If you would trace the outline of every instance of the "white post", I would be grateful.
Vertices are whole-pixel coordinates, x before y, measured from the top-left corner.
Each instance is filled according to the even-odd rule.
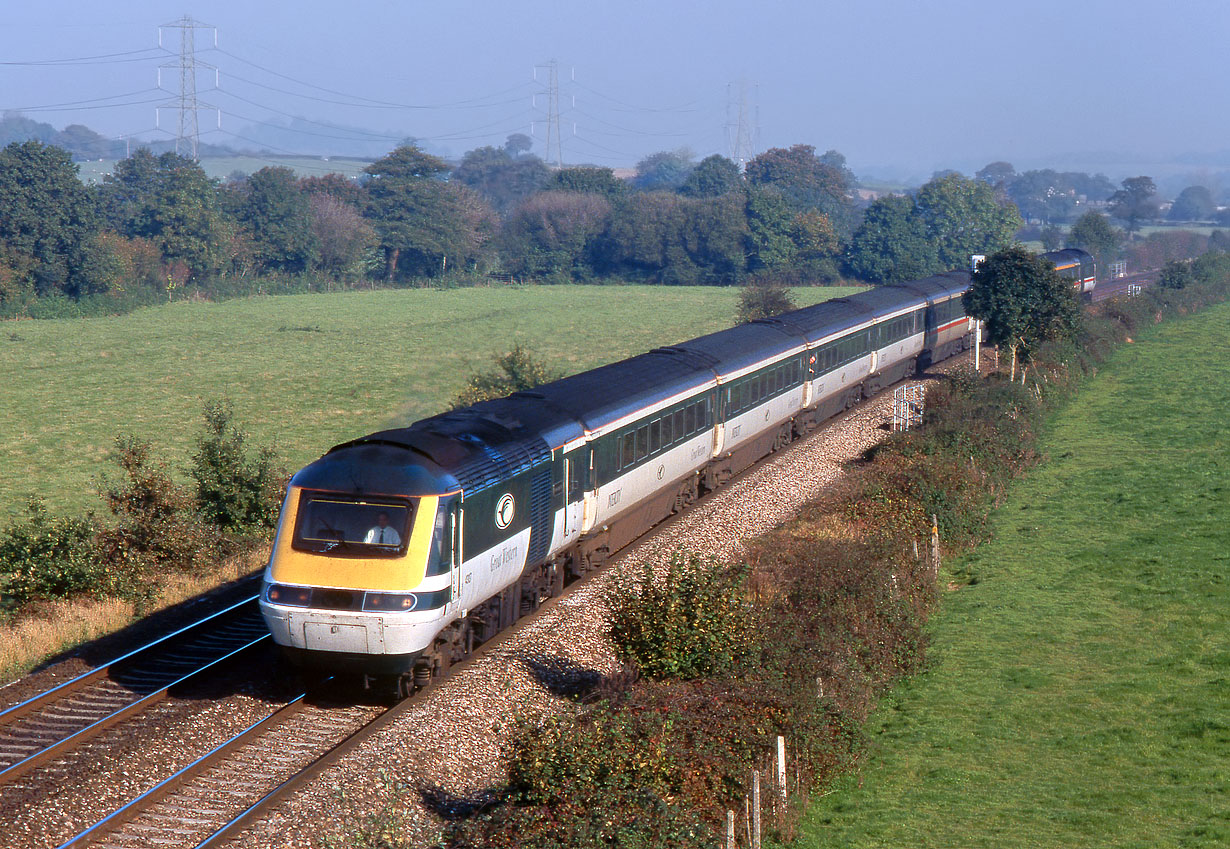
[[[726,813],[726,849],[736,849],[735,834],[735,816],[734,811],[728,809]]]
[[[752,822],[752,849],[761,849],[761,805],[760,774],[759,770],[753,770],[753,777]]]
[[[777,771],[778,793],[782,802],[785,803],[787,799],[786,772],[785,755],[784,736],[778,734],[777,739]]]
[[[976,319],[975,324],[975,372],[980,375],[980,358],[981,336],[981,321]]]

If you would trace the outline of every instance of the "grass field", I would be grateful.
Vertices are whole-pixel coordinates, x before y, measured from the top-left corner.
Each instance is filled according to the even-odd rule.
[[[31,494],[43,495],[55,511],[97,506],[92,479],[111,468],[109,459],[116,434],[130,434],[153,441],[158,453],[183,469],[199,432],[203,401],[228,397],[257,444],[273,444],[288,467],[297,468],[341,440],[439,412],[473,372],[489,370],[491,357],[522,341],[561,373],[572,373],[733,324],[739,292],[736,288],[555,286],[358,292],[256,298],[213,303],[175,303],[118,317],[38,321],[11,321],[0,324],[0,374],[6,375],[0,407],[0,524],[18,514]],[[794,292],[799,306],[850,293],[852,289],[808,288]]]
[[[300,177],[320,176],[329,173],[337,173],[349,176],[358,175],[371,161],[340,157],[286,156],[271,155],[264,157],[239,155],[231,157],[202,157],[198,162],[209,177],[223,179],[237,170],[249,175],[264,167],[289,167]],[[82,181],[89,183],[100,182],[103,176],[112,172],[118,160],[79,161],[79,174]]]
[[[996,540],[950,567],[978,581],[946,596],[932,623],[931,669],[895,691],[870,724],[872,746],[865,768],[812,805],[798,847],[1209,847],[1230,845],[1230,499],[1229,371],[1230,305],[1148,331],[1121,351],[1053,423],[1045,440],[1047,463],[1018,485],[994,517]]]

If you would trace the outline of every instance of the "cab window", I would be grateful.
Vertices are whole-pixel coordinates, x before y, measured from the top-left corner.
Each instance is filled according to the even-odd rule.
[[[296,549],[319,553],[350,553],[365,556],[391,556],[404,551],[413,511],[409,502],[380,499],[376,500],[342,498],[332,494],[304,492],[300,498],[292,546]]]

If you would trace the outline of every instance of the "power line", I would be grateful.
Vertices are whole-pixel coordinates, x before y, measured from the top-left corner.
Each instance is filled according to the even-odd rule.
[[[145,48],[141,50],[127,51],[89,56],[41,60],[22,60],[0,61],[0,65],[7,66],[38,67],[45,67],[101,64],[117,64],[127,62],[149,61],[166,52],[160,48]],[[116,57],[136,56],[143,53],[149,54],[138,58],[120,59]]]
[[[560,122],[558,63],[553,59],[544,65],[535,66],[534,77],[537,81],[537,72],[540,68],[545,69],[547,76],[546,88],[537,92],[546,96],[547,100],[547,131],[545,153],[544,159],[551,161],[553,145],[555,150],[555,159],[557,167],[563,168],[562,143]]]
[[[217,71],[214,67],[199,61],[196,56],[195,33],[197,29],[213,29],[216,44],[216,29],[206,24],[194,20],[187,15],[177,21],[159,27],[159,40],[161,48],[162,29],[178,29],[180,33],[180,50],[178,62],[161,65],[159,71],[165,68],[179,70],[179,93],[177,99],[163,104],[162,108],[175,108],[178,112],[178,131],[176,137],[176,153],[197,161],[200,137],[198,114],[201,109],[217,111],[216,107],[200,102],[197,95],[196,74],[198,67]],[[161,73],[159,73],[159,88],[161,88]],[[156,108],[156,125],[159,112]]]
[[[78,107],[84,108],[91,104],[101,104],[108,101],[154,93],[159,90],[152,88],[145,89],[116,95],[52,104],[48,104],[35,106],[13,107],[3,110],[20,112],[33,111],[56,111],[61,110],[70,111]],[[106,104],[112,106],[136,105],[130,103]],[[144,103],[153,101],[140,101],[137,103]]]
[[[745,79],[727,85],[727,119],[726,128],[729,156],[742,170],[751,159],[756,155],[759,142],[759,108],[750,104],[748,94],[749,84]],[[754,92],[758,94],[758,86],[753,86]]]
[[[279,78],[310,88],[348,99],[340,104],[364,108],[388,108],[426,110],[462,108],[483,108],[494,105],[501,105],[510,101],[485,104],[480,102],[523,89],[531,83],[521,83],[497,92],[456,101],[433,104],[412,104],[376,99],[332,89],[290,76],[258,64],[219,47],[218,52]],[[260,83],[244,80],[255,85],[259,85],[279,92],[309,99],[315,99],[310,96],[273,88]],[[364,103],[356,103],[352,101],[363,101],[372,106],[364,107]],[[333,103],[339,102],[320,99],[324,102]]]

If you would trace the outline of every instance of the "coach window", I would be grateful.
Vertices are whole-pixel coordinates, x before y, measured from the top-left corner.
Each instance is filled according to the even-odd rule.
[[[689,405],[684,409],[685,425],[685,431],[689,436],[696,432],[695,419],[695,405]]]
[[[621,442],[620,461],[620,469],[631,467],[635,460],[635,436],[634,432],[630,431],[623,435]]]
[[[649,426],[649,445],[648,450],[649,454],[656,454],[660,449],[662,444],[661,437],[661,420],[654,420]]]
[[[637,429],[636,436],[636,461],[644,459],[648,453],[648,424]]]
[[[688,434],[688,430],[686,426],[686,409],[680,409],[675,411],[673,415],[674,423],[674,433],[677,440],[685,439]]]
[[[673,444],[672,416],[668,415],[661,418],[661,428],[662,430],[661,439],[663,447],[668,447]]]
[[[698,403],[698,429],[703,430],[712,427],[711,411],[710,406],[710,399],[707,398]]]

